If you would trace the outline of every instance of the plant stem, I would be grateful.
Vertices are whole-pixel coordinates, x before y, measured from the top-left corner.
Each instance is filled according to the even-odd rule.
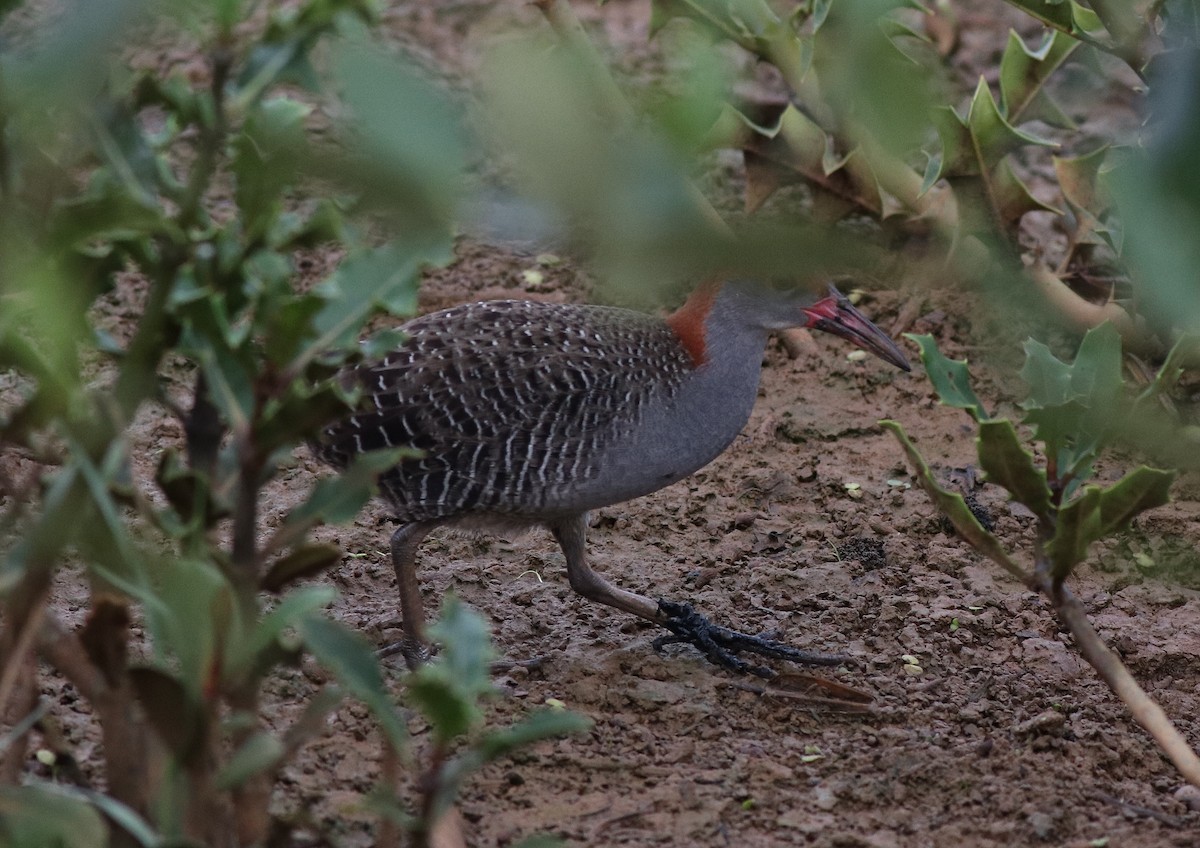
[[[1091,623],[1081,602],[1066,585],[1058,585],[1054,591],[1049,585],[1042,588],[1053,603],[1060,622],[1071,632],[1082,655],[1127,707],[1134,718],[1152,737],[1186,780],[1195,787],[1200,788],[1200,759],[1161,708],[1140,686],[1117,656],[1103,642]]]
[[[184,422],[188,460],[191,468],[202,473],[208,477],[210,487],[214,484],[217,456],[224,431],[217,408],[212,402],[203,370],[197,370],[196,379],[193,393],[193,405]]]

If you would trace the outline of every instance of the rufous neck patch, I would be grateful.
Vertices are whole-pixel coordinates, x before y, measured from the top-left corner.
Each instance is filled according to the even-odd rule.
[[[705,323],[719,290],[719,284],[707,283],[698,287],[681,307],[666,318],[666,323],[673,330],[688,353],[695,367],[699,367],[707,362],[707,351]]]

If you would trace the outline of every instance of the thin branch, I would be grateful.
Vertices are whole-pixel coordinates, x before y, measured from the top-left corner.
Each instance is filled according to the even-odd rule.
[[[65,627],[53,612],[46,612],[37,634],[38,653],[71,683],[86,700],[93,702],[104,696],[109,688],[100,671],[91,663],[86,650],[77,634]]]
[[[401,770],[399,753],[393,747],[385,733],[378,733],[381,744],[380,779],[384,792],[391,798],[397,797]],[[382,814],[380,818],[380,826],[376,843],[377,848],[400,848],[400,834],[398,825],[393,816]]]
[[[1080,652],[1105,682],[1127,707],[1134,718],[1152,737],[1186,780],[1200,789],[1200,759],[1161,708],[1140,686],[1119,658],[1103,642],[1091,623],[1081,602],[1067,586],[1059,585],[1056,592],[1050,585],[1041,587],[1054,605],[1059,621],[1072,633]]]
[[[0,676],[0,719],[8,715],[9,702],[15,688],[20,671],[24,668],[31,649],[37,637],[41,622],[46,610],[45,605],[46,598],[44,594],[36,602],[35,606],[25,617],[12,650],[5,658],[5,664]]]

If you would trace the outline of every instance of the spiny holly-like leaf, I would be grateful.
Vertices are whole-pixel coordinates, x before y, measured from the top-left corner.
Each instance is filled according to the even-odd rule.
[[[807,183],[816,190],[814,203],[820,205],[822,220],[836,220],[856,209],[878,216],[885,214],[885,199],[868,161],[859,151],[838,152],[834,139],[810,118],[792,104],[786,104],[776,113],[768,111],[754,117],[741,116],[745,125],[755,130],[746,135],[741,144],[744,153],[757,157],[759,161],[747,160],[748,171],[746,204],[749,211],[758,207],[772,192],[786,181],[789,172]]]
[[[1118,405],[1123,385],[1121,374],[1121,343],[1119,334],[1109,322],[1086,333],[1074,363],[1068,365],[1059,360],[1041,343],[1029,339],[1025,345],[1027,360],[1020,374],[1030,387],[1029,397],[1022,405],[1027,411],[1025,422],[1035,427],[1036,437],[1045,443],[1047,455],[1055,462],[1058,474],[1077,485],[1088,474],[1097,451],[1118,427]]]
[[[935,125],[942,142],[941,168],[938,176],[985,176],[991,174],[1003,157],[1024,145],[1058,146],[1052,142],[1016,128],[1007,121],[995,101],[985,80],[981,76],[965,117],[947,106],[934,112]]]
[[[1100,493],[1098,487],[1087,486],[1082,495],[1059,510],[1054,536],[1046,543],[1046,553],[1050,561],[1051,573],[1056,580],[1065,579],[1076,564],[1086,557],[1088,546],[1101,535],[1099,512]]]
[[[1065,579],[1076,564],[1085,558],[1090,544],[1107,535],[1125,528],[1131,520],[1143,511],[1165,504],[1169,501],[1169,488],[1175,477],[1173,472],[1150,468],[1143,466],[1128,474],[1115,484],[1104,489],[1091,485],[1084,488],[1083,494],[1059,510],[1055,536],[1047,543],[1046,550],[1051,562],[1051,572],[1056,580]]]
[[[1103,24],[1093,11],[1084,7],[1074,0],[1010,0],[1006,0],[1012,5],[1016,6],[1051,27],[1070,34],[1083,35],[1103,32]]]
[[[650,34],[652,38],[673,17],[691,18],[717,36],[735,42],[752,53],[766,52],[772,44],[786,38],[795,39],[784,23],[764,0],[653,0],[651,12]]]
[[[976,549],[999,564],[1012,575],[1023,582],[1028,582],[1028,575],[1008,554],[999,540],[982,526],[966,504],[962,496],[941,486],[934,477],[930,468],[898,422],[890,420],[882,420],[878,424],[893,433],[901,445],[922,489],[928,494],[938,508],[951,522],[959,534]]]
[[[1113,485],[1101,490],[1099,508],[1101,534],[1105,535],[1125,528],[1132,519],[1142,512],[1169,503],[1169,488],[1176,477],[1175,472],[1143,466],[1126,475]]]
[[[1001,220],[1007,224],[1014,225],[1028,212],[1041,211],[1062,215],[1062,211],[1039,200],[1033,196],[1029,189],[1013,172],[1010,162],[1006,159],[1000,162],[993,171],[990,179],[996,212]]]
[[[1012,422],[1006,419],[980,422],[977,444],[980,465],[989,481],[1006,489],[1014,499],[1025,506],[1040,518],[1047,517],[1051,510],[1051,493],[1048,485],[1045,471],[1035,466],[1033,455],[1022,447]]]
[[[1080,44],[1077,40],[1060,31],[1050,31],[1036,50],[1029,49],[1015,31],[1011,31],[1001,62],[999,82],[1001,97],[1001,112],[1010,123],[1015,125],[1028,120],[1039,119],[1051,125],[1073,129],[1075,124],[1051,99],[1044,89],[1045,83]]]
[[[978,421],[984,421],[989,418],[981,402],[972,389],[966,360],[950,360],[941,353],[932,335],[904,334],[920,347],[920,356],[929,378],[939,396],[940,401],[945,405],[966,410]]]
[[[1070,366],[1055,357],[1046,345],[1030,337],[1023,345],[1027,357],[1019,375],[1029,388],[1029,398],[1021,405],[1028,409],[1058,405],[1066,402],[1072,398]]]
[[[1057,179],[1064,197],[1076,216],[1077,222],[1072,238],[1074,243],[1106,243],[1119,253],[1120,247],[1119,242],[1114,240],[1116,233],[1105,222],[1111,207],[1111,201],[1100,188],[1099,178],[1106,161],[1110,147],[1104,146],[1089,154],[1072,158],[1053,157]]]
[[[1071,390],[1077,396],[1085,400],[1089,406],[1105,413],[1119,395],[1122,389],[1121,362],[1122,348],[1120,335],[1110,321],[1091,329],[1085,335],[1071,369]]]

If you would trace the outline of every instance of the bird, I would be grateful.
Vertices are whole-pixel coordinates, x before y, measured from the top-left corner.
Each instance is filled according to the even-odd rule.
[[[747,424],[755,401],[769,333],[788,328],[810,328],[841,336],[904,371],[911,369],[899,347],[831,284],[824,295],[755,281],[729,280],[696,286],[681,307],[664,317],[612,306],[504,300],[469,303],[418,317],[399,326],[405,341],[380,359],[347,368],[342,380],[359,398],[355,410],[323,428],[314,446],[321,460],[342,469],[364,452],[400,447],[413,449],[378,478],[379,492],[398,524],[389,543],[399,592],[402,638],[399,646],[409,668],[415,669],[430,656],[417,568],[418,548],[429,532],[444,525],[478,533],[548,527],[565,556],[568,585],[579,595],[661,626],[668,632],[653,643],[688,642],[712,662],[729,670],[770,678],[778,674],[757,657],[807,664],[836,664],[845,658],[803,651],[771,639],[716,625],[687,602],[649,598],[616,586],[591,568],[586,551],[587,513],[649,494],[691,475],[721,454]]]

